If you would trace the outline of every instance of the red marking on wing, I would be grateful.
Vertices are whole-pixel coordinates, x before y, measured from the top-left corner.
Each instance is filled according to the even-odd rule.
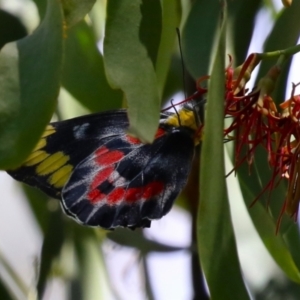
[[[140,144],[141,142],[138,138],[128,135],[126,135],[126,140],[131,144]],[[164,133],[166,133],[164,129],[160,128],[159,127],[155,135],[155,139],[160,137],[164,135],[166,134]]]
[[[106,196],[106,195],[101,193],[98,189],[95,189],[93,190],[87,194],[87,199],[92,203],[90,204],[95,204],[99,202],[105,198]]]
[[[150,183],[144,188],[143,197],[143,198],[147,200],[150,199],[155,196],[159,194],[163,191],[164,187],[164,184],[161,182],[155,181],[151,183]]]
[[[139,187],[137,188],[130,188],[126,191],[125,200],[125,201],[130,202],[134,202],[139,200],[140,199],[141,199],[142,194],[143,190],[143,187]]]
[[[163,129],[162,128],[158,128],[158,129],[155,135],[155,139],[156,139],[164,135],[165,135],[166,131]]]
[[[92,204],[95,204],[105,199],[109,205],[114,205],[123,200],[123,198],[126,202],[133,203],[141,199],[148,200],[158,195],[162,192],[164,188],[164,183],[156,181],[148,184],[144,187],[140,187],[125,189],[121,187],[115,188],[112,192],[107,195],[101,193],[96,187],[90,192],[88,193],[87,197]]]
[[[108,195],[107,200],[110,205],[111,203],[111,205],[116,203],[122,200],[125,194],[126,190],[123,188],[120,187],[116,188]]]
[[[95,152],[96,157],[103,155],[105,153],[109,152],[109,149],[104,146],[101,147],[97,150]]]
[[[95,189],[102,183],[111,175],[114,170],[114,167],[112,166],[110,167],[108,167],[100,171],[95,177],[90,185],[90,189],[93,190]]]
[[[126,191],[125,200],[128,202],[134,202],[139,200],[142,199],[148,200],[155,196],[160,194],[163,190],[165,185],[161,182],[154,181],[156,182],[154,182],[150,183],[143,187],[131,188]]]
[[[98,164],[102,166],[106,165],[110,165],[115,163],[122,159],[124,157],[124,153],[121,151],[116,150],[112,151],[109,151],[96,157],[95,159],[97,163]]]
[[[140,144],[141,142],[138,138],[128,135],[126,135],[126,140],[131,144]]]

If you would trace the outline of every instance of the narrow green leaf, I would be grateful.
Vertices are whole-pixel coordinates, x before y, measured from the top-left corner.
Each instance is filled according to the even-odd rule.
[[[70,27],[74,25],[78,22],[83,19],[86,14],[91,10],[96,1],[97,0],[62,0],[62,4],[66,23],[68,27]]]
[[[142,16],[139,33],[140,40],[147,49],[148,55],[151,60],[153,65],[155,65],[157,60],[158,50],[161,39],[162,29],[162,9],[160,0],[142,0],[141,6],[140,8]],[[152,21],[155,20],[155,22]]]
[[[58,1],[49,1],[49,3],[46,16],[40,27],[31,35],[15,43],[6,44],[0,53],[0,162],[0,168],[12,168],[18,166],[28,155],[37,142],[45,127],[49,121],[52,115],[56,105],[56,99],[59,91],[63,46],[63,17],[61,7]]]
[[[255,191],[249,187],[249,182],[255,182],[254,175],[245,174],[247,167],[240,169],[239,174],[240,182],[244,200],[249,214],[256,229],[262,241],[272,257],[278,265],[289,278],[294,281],[300,283],[300,273],[288,248],[283,238],[279,232],[276,236],[276,224],[273,219],[268,212],[265,206],[258,202],[252,207],[249,207],[258,194],[255,194]],[[258,189],[257,193],[261,191],[261,189]]]
[[[91,28],[83,21],[71,28],[68,32],[65,44],[65,53],[63,73],[63,77],[62,81],[63,85],[79,102],[92,111],[98,111],[111,109],[115,109],[121,107],[122,97],[121,92],[117,90],[114,90],[109,86],[104,69],[103,58],[97,47],[96,41]]]
[[[276,231],[277,221],[281,211],[287,188],[284,182],[275,187],[272,193],[267,192],[260,194],[272,178],[272,172],[268,165],[266,151],[260,147],[257,147],[253,164],[249,170],[249,166],[245,164],[239,167],[237,171],[244,201],[254,225],[262,241],[269,252],[278,265],[289,278],[294,281],[299,282],[300,275],[299,271],[300,263],[300,243],[296,242],[295,235],[295,231],[298,231],[297,224],[294,223],[292,219],[284,215],[282,219],[279,231],[276,236]],[[253,201],[260,195],[261,195],[258,201],[252,207]],[[288,241],[291,237],[293,240]]]
[[[140,250],[142,254],[147,254],[151,252],[159,252],[163,253],[183,250],[187,250],[187,248],[170,246],[159,242],[150,240],[145,237],[142,231],[131,232],[126,229],[122,229],[118,228],[120,229],[114,231],[107,234],[107,238],[108,238],[117,243],[123,246],[132,247]]]
[[[225,44],[225,21],[224,19],[217,48],[216,55],[214,59],[211,77],[209,87],[205,130],[201,156],[200,190],[201,202],[200,200],[197,222],[197,227],[198,247],[202,266],[208,285],[210,293],[212,299],[232,300],[233,299],[250,299],[244,283],[240,268],[232,223],[231,219],[226,187],[225,176],[223,138],[224,106],[224,92]]]
[[[36,5],[41,19],[43,19],[45,15],[47,8],[47,0],[33,0],[33,1]]]
[[[147,297],[148,300],[155,300],[154,294],[153,293],[153,289],[151,285],[152,282],[150,278],[150,273],[148,265],[150,263],[147,261],[147,257],[143,256],[142,255],[141,260],[143,264],[143,271],[145,278],[145,289]]]
[[[12,267],[9,262],[4,256],[2,252],[0,250],[0,264],[1,266],[7,273],[13,281],[15,285],[19,288],[20,292],[25,296],[27,296],[30,294],[30,290],[29,289],[23,281],[23,280],[18,274]],[[6,292],[10,294],[11,298],[12,297],[14,296],[14,292],[15,291],[8,286],[6,288]],[[16,297],[16,296],[14,297],[15,299]],[[2,298],[5,299],[7,298]]]
[[[96,300],[105,299],[105,293],[107,288],[107,284],[106,279],[103,272],[103,259],[101,250],[99,244],[93,231],[89,230],[85,230],[78,227],[74,228],[76,233],[75,240],[76,252],[78,257],[79,269],[79,276],[81,285],[82,297],[81,299],[86,300]]]
[[[170,68],[172,54],[174,50],[174,45],[176,41],[176,28],[178,28],[180,24],[181,18],[181,1],[177,0],[170,1],[168,0],[163,0],[162,3],[163,10],[162,21],[163,21],[162,26],[161,38],[159,46],[157,58],[155,66],[158,81],[160,96],[161,97],[163,93],[165,86],[167,78],[168,72]]]
[[[285,8],[276,21],[272,30],[268,38],[265,43],[264,48],[264,52],[279,50],[287,48],[295,45],[299,37],[300,27],[299,10],[300,12],[300,0],[294,0],[291,7]],[[287,84],[292,84],[287,82],[287,70],[286,68],[280,76],[274,92],[274,102],[280,103],[284,101],[285,93],[286,88]],[[266,75],[267,71],[274,65],[275,65],[276,61],[272,60],[264,60],[261,65],[258,73],[257,80],[261,78]],[[288,65],[291,63],[289,61]]]
[[[49,222],[47,230],[44,240],[42,248],[41,257],[41,262],[38,282],[37,287],[39,298],[43,298],[42,297],[48,276],[51,269],[52,263],[54,259],[58,257],[64,241],[64,227],[63,216],[60,208],[57,202],[57,207],[55,211],[52,212],[49,218]]]
[[[239,65],[243,63],[246,57],[251,40],[255,24],[255,19],[258,12],[262,4],[263,0],[253,0],[249,1],[231,1],[228,3],[229,9],[229,16],[231,24],[232,38],[234,50],[233,57],[233,61],[235,65]]]
[[[124,93],[128,106],[128,114],[130,122],[130,131],[146,142],[151,142],[157,129],[159,118],[160,102],[155,71],[151,60],[148,55],[147,50],[140,40],[139,35],[139,29],[141,22],[142,15],[140,10],[141,0],[133,0],[129,2],[124,0],[109,1],[107,9],[107,19],[104,46],[104,60],[106,72],[110,82],[113,87],[121,89]]]
[[[219,16],[222,5],[220,1],[216,0],[195,0],[190,13],[186,22],[182,36],[183,48],[183,54],[187,68],[194,79],[198,79],[201,76],[207,75],[210,61],[214,54],[213,51],[216,38]]]
[[[11,292],[7,289],[5,285],[2,281],[0,277],[0,299],[11,300],[15,299],[14,298],[12,294],[11,296]]]
[[[173,55],[167,76],[164,88],[164,92],[162,98],[163,101],[170,100],[171,97],[177,92],[181,90],[182,90],[183,86],[182,67],[182,60],[179,56],[175,55]],[[190,78],[187,85],[187,94],[190,94],[190,89],[192,94],[195,90],[195,84],[194,80]]]
[[[298,274],[299,274],[300,266],[300,245],[299,232],[299,228],[297,223],[295,223],[293,227],[292,225],[289,230],[283,234],[284,241],[285,241],[296,265],[297,265],[298,270]]]
[[[26,195],[27,200],[30,206],[34,216],[42,231],[45,234],[48,226],[50,214],[50,212],[49,205],[51,208],[53,203],[55,206],[55,203],[59,201],[55,199],[53,199],[49,200],[49,197],[44,193],[37,189],[32,187],[25,184],[22,184],[22,186],[23,190]]]

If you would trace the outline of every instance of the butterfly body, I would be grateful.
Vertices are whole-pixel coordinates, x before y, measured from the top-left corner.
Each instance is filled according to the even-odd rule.
[[[138,139],[129,135],[127,131],[129,124],[126,110],[118,110],[94,114],[54,123],[48,125],[37,146],[20,168],[8,171],[11,176],[18,180],[40,189],[50,196],[61,200],[62,206],[66,213],[80,223],[91,226],[98,226],[108,229],[112,229],[116,227],[150,227],[151,220],[161,218],[170,210],[174,201],[186,183],[189,174],[194,153],[194,147],[197,142],[197,126],[191,110],[185,109],[176,114],[161,114],[161,120],[153,144],[144,144]]]

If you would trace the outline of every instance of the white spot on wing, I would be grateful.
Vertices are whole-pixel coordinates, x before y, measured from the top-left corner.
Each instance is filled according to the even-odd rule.
[[[124,177],[120,176],[119,172],[115,171],[113,171],[109,177],[109,179],[108,177],[109,182],[113,183],[115,187],[122,186],[126,185],[127,181]]]
[[[83,123],[85,124],[75,126],[73,129],[74,137],[77,139],[81,139],[85,138],[85,134],[87,129],[90,125],[89,123]]]

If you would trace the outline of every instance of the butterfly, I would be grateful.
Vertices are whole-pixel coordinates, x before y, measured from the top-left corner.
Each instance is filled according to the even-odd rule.
[[[126,110],[122,109],[97,113],[57,122],[49,123],[35,148],[23,164],[17,169],[11,170],[7,173],[17,180],[38,188],[51,197],[59,199],[65,213],[80,223],[89,226],[97,226],[107,229],[113,229],[117,227],[128,227],[133,229],[139,227],[150,227],[151,220],[159,219],[169,212],[176,198],[186,184],[194,154],[194,148],[200,141],[198,114],[193,104],[187,104],[175,113],[161,112],[160,121],[153,143],[149,144],[142,143],[139,139],[128,134],[129,121]]]

